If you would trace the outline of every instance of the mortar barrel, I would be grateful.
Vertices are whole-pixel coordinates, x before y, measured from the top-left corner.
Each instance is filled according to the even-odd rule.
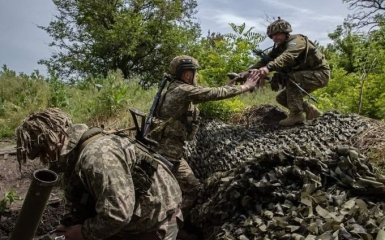
[[[44,210],[48,200],[53,187],[55,186],[58,180],[58,175],[54,172],[50,170],[46,169],[36,170],[33,174],[33,178],[24,201],[14,229],[11,235],[10,240],[31,240],[34,236],[41,219]]]

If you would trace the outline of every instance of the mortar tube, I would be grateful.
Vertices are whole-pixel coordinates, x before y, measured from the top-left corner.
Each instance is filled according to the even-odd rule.
[[[14,229],[9,240],[32,240],[35,234],[51,192],[53,187],[55,186],[58,181],[58,175],[54,172],[50,170],[46,169],[42,169],[34,171],[32,181],[25,198],[23,204],[22,208],[19,215]]]

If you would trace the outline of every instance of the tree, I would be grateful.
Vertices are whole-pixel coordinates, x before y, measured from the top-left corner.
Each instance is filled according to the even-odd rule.
[[[360,28],[369,27],[369,30],[376,28],[379,24],[385,20],[384,16],[385,10],[385,0],[343,0],[343,2],[348,4],[349,9],[354,11],[354,14],[349,14],[345,22],[350,23],[355,27]]]
[[[327,52],[326,54],[331,61],[332,67],[335,63],[349,73],[356,71],[357,69],[356,59],[358,50],[363,44],[364,39],[361,35],[352,31],[352,26],[347,23],[342,24],[344,25],[339,25],[334,32],[329,34],[329,38],[334,42],[329,44],[327,48]]]
[[[197,0],[66,0],[53,0],[58,10],[55,20],[51,21],[47,27],[39,26],[44,30],[54,39],[50,45],[59,51],[52,54],[49,59],[40,60],[39,63],[47,66],[49,70],[59,74],[63,78],[75,79],[80,77],[100,75],[106,76],[108,71],[120,69],[126,78],[136,74],[141,75],[143,80],[149,82],[159,79],[172,57],[183,51],[185,46],[198,37],[200,29],[198,24],[193,22],[193,16],[196,12]]]
[[[238,25],[231,23],[229,24],[233,31],[234,32],[226,34],[214,33],[208,33],[207,37],[203,38],[193,46],[190,50],[191,55],[198,59],[200,63],[200,68],[199,75],[202,79],[200,80],[212,85],[222,85],[227,79],[227,72],[236,72],[245,71],[251,65],[257,61],[256,57],[253,55],[252,50],[258,47],[260,43],[264,38],[261,34],[255,32],[253,28],[246,28],[245,23]]]
[[[338,26],[336,30],[328,36],[334,41],[326,49],[328,60],[332,67],[332,78],[327,87],[319,90],[316,93],[320,100],[320,106],[325,109],[335,108],[347,112],[356,112],[369,117],[376,118],[384,118],[385,114],[384,101],[385,84],[383,80],[383,76],[385,72],[385,50],[384,46],[385,40],[385,28],[381,23],[377,29],[366,34],[360,34],[352,32],[352,28],[345,23],[344,26]]]

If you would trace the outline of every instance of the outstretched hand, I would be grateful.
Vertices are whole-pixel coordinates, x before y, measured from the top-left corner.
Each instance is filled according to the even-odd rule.
[[[248,90],[252,90],[257,87],[258,88],[262,87],[264,84],[264,77],[262,77],[260,73],[257,71],[250,70],[249,74],[244,84],[242,85]]]

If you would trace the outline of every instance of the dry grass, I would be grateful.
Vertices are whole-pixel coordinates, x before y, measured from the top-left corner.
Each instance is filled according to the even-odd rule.
[[[357,147],[362,153],[367,155],[370,161],[382,169],[383,172],[385,172],[385,122],[371,119],[369,121],[369,127],[364,131],[360,134],[353,138],[351,142],[353,146]]]

